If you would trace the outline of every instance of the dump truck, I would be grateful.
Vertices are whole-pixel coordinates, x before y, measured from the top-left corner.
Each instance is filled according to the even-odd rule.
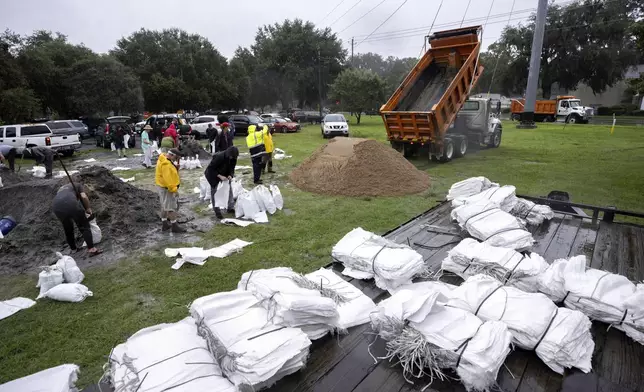
[[[426,151],[432,161],[449,162],[452,158],[464,155],[470,142],[496,147],[500,146],[502,129],[501,122],[491,117],[490,99],[468,99],[470,91],[476,84],[483,70],[478,60],[480,45],[481,25],[433,33],[429,38],[430,47],[410,72],[388,101],[381,107],[380,111],[391,146],[407,156]],[[468,101],[468,113],[463,113],[467,121],[455,121],[459,112]]]
[[[594,111],[592,107],[584,107],[579,99],[573,96],[557,96],[555,100],[538,100],[535,102],[534,117],[534,122],[554,122],[556,121],[568,123],[588,123],[592,118]],[[521,122],[524,110],[525,99],[514,99],[511,103],[511,115],[513,120]]]

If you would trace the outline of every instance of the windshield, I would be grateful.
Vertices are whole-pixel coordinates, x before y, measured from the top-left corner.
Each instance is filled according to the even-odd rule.
[[[46,124],[53,130],[57,130],[70,128],[70,125],[66,122],[55,122]]]
[[[579,107],[581,106],[581,102],[578,100],[571,100],[570,102],[569,100],[570,106],[570,107],[574,108],[575,107]]]
[[[263,122],[263,120],[257,116],[255,116],[249,115],[248,118],[250,123],[259,123]]]
[[[330,115],[327,115],[324,119],[325,122],[346,122],[346,120],[343,115],[339,114],[334,114]]]

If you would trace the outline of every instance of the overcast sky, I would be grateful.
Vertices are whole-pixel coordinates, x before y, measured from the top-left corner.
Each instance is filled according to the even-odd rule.
[[[423,44],[423,36],[427,33],[439,7],[440,0],[409,0],[371,37],[362,42],[377,26],[387,19],[405,0],[276,0],[272,1],[248,0],[227,1],[215,0],[109,0],[2,0],[2,11],[0,15],[0,28],[7,28],[21,34],[30,34],[36,28],[64,33],[72,43],[81,43],[98,52],[106,52],[113,48],[117,40],[141,28],[158,29],[176,27],[207,37],[223,55],[230,58],[237,47],[252,45],[257,26],[297,18],[312,21],[318,26],[330,26],[344,42],[346,48],[350,49],[351,38],[355,36],[356,52],[375,52],[385,56],[418,56]],[[484,24],[489,8],[493,5],[488,25],[484,33],[484,46],[496,40],[507,22],[513,0],[472,0],[463,25]],[[445,0],[436,21],[434,30],[457,28],[462,20],[469,0]],[[525,22],[530,13],[537,5],[537,0],[516,0],[511,23]],[[365,17],[357,20],[371,10]]]

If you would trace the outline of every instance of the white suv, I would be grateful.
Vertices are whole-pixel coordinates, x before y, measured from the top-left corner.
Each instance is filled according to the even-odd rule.
[[[349,137],[349,126],[347,121],[343,114],[327,114],[323,119],[321,125],[321,130],[323,138],[326,138],[336,136],[342,136]]]

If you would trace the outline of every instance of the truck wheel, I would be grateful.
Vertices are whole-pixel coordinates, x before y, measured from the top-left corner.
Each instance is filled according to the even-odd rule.
[[[499,147],[501,143],[502,131],[498,129],[497,129],[492,136],[488,144],[489,149],[490,148],[497,148]]]
[[[512,121],[519,121],[521,120],[521,116],[518,114],[513,114],[511,117]]]
[[[574,124],[580,121],[579,120],[578,116],[574,115],[570,115],[566,120],[566,123],[573,124]]]
[[[468,147],[468,142],[467,138],[463,138],[458,141],[457,142],[457,147],[455,151],[455,157],[462,157],[466,155]]]
[[[451,161],[454,156],[455,150],[454,142],[450,139],[445,139],[445,141],[443,147],[443,153],[439,159],[440,163],[445,163]]]

